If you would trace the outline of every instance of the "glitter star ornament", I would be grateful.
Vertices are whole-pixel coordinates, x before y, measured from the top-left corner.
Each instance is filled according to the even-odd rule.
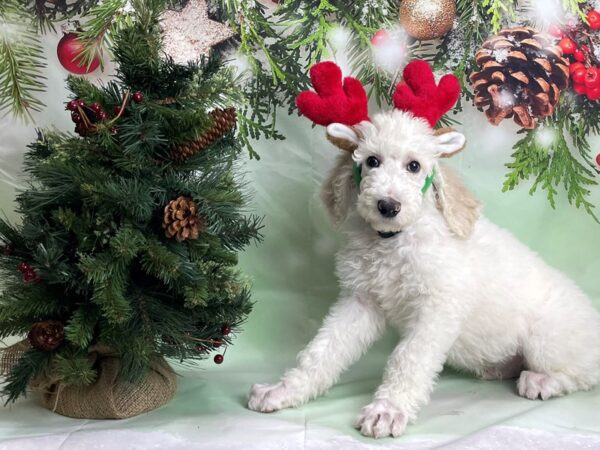
[[[429,40],[439,38],[443,36],[451,30],[456,16],[456,0],[403,0],[400,5],[400,23],[408,35],[419,40]]]
[[[235,33],[230,28],[223,24],[209,19],[205,0],[189,0],[185,7],[179,11],[171,10],[164,13],[161,23],[163,32],[164,50],[177,63],[182,64],[198,59],[203,55],[208,55],[212,47],[233,37]]]

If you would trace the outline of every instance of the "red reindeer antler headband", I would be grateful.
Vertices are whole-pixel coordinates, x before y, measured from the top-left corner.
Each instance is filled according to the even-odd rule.
[[[301,113],[318,125],[328,126],[333,123],[341,123],[349,126],[357,124],[364,120],[368,120],[368,98],[360,81],[351,77],[342,78],[341,70],[334,62],[321,62],[310,68],[310,77],[316,92],[304,91],[297,96],[296,103]],[[414,60],[407,65],[403,72],[403,81],[397,85],[393,98],[394,105],[398,109],[412,113],[413,116],[425,119],[432,128],[442,116],[454,106],[460,94],[460,84],[457,78],[451,74],[444,75],[437,86],[430,64],[421,60]]]

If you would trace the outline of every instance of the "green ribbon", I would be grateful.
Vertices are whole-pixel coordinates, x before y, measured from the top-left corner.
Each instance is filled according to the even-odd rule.
[[[354,162],[352,172],[356,184],[359,188],[362,180],[362,166]],[[424,194],[429,190],[433,183],[436,172],[434,167],[431,173],[426,177],[425,182],[421,190],[422,193]]]

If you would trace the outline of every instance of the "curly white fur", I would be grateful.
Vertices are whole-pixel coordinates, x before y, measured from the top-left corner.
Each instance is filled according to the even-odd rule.
[[[357,147],[353,154],[343,155],[324,184],[322,197],[335,223],[345,221],[348,244],[337,256],[337,270],[342,292],[313,341],[299,354],[297,367],[287,371],[277,385],[255,385],[250,392],[249,409],[265,412],[297,406],[325,392],[348,366],[358,359],[383,332],[387,322],[398,330],[402,339],[388,360],[382,382],[371,403],[363,409],[356,424],[364,435],[376,437],[397,436],[404,431],[407,421],[415,421],[419,408],[428,401],[437,376],[445,363],[487,379],[518,376],[517,393],[531,399],[548,398],[590,388],[600,382],[600,315],[582,291],[566,276],[552,268],[508,233],[480,216],[478,203],[450,171],[437,163],[439,158],[461,149],[465,139],[456,132],[436,137],[427,124],[407,113],[396,111],[377,115],[371,123],[362,123],[356,130],[345,128],[343,133],[356,132],[350,140]],[[378,200],[389,197],[402,204],[398,216],[386,219],[377,209]],[[363,166],[361,187],[355,186],[351,172],[353,160]],[[422,194],[421,187],[435,167],[434,187]],[[368,156],[377,156],[381,166],[370,169],[365,163]],[[419,173],[410,173],[406,167],[413,159],[421,164]],[[377,232],[401,232],[385,240]]]

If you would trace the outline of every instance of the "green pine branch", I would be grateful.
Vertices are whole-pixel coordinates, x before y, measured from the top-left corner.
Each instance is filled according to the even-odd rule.
[[[43,73],[45,66],[40,38],[25,11],[18,0],[7,0],[0,3],[0,112],[12,114],[21,119],[27,121],[32,119],[32,113],[40,110],[45,106],[39,98],[39,94],[46,89]]]

